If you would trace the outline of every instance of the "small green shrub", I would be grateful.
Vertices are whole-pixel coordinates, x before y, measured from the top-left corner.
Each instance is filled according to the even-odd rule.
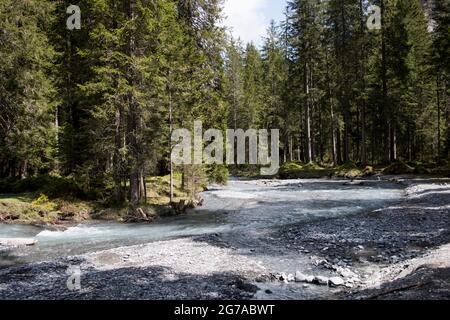
[[[57,204],[49,200],[48,196],[47,196],[44,194],[40,194],[40,195],[37,199],[32,202],[32,205],[36,207],[41,208],[47,211],[52,211],[56,210],[57,206]]]
[[[225,185],[228,183],[229,173],[228,169],[226,166],[222,165],[211,165],[207,170],[208,182],[211,183],[215,183],[223,185]]]
[[[49,202],[49,198],[44,194],[40,194],[40,195],[37,199],[32,202],[33,205],[37,206],[42,205]]]
[[[279,171],[279,176],[283,179],[295,178],[300,174],[303,169],[303,168],[299,163],[291,162],[287,162],[282,165]]]
[[[305,179],[324,178],[330,174],[330,170],[322,167],[319,164],[315,163],[302,164],[298,162],[289,162],[282,165],[279,172],[279,177],[282,179]]]

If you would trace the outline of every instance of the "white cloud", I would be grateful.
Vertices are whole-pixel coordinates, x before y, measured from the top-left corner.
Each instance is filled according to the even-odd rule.
[[[257,45],[261,44],[261,40],[264,35],[269,24],[272,19],[278,20],[282,11],[282,6],[277,5],[285,2],[281,0],[225,0],[224,14],[225,18],[224,24],[232,30],[230,30],[235,38],[240,37],[242,41],[247,42],[253,41]],[[274,11],[281,11],[279,12],[272,12]]]

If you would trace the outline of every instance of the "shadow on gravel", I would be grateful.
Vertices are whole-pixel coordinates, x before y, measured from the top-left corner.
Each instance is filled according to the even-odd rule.
[[[85,270],[81,268],[81,291],[70,291],[67,287],[67,281],[70,275],[66,273],[69,263],[53,262],[29,265],[0,270],[0,299],[5,300],[17,299],[46,300],[141,300],[154,300],[167,299],[176,300],[193,299],[197,300],[212,299],[237,299],[242,300],[249,299],[257,292],[258,288],[239,277],[230,273],[216,274],[209,276],[203,276],[187,274],[175,274],[169,269],[161,267],[131,268],[125,268],[105,271],[92,268]]]
[[[341,298],[348,299],[377,300],[450,300],[450,268],[432,268],[425,266],[418,269],[410,275],[400,279],[382,284],[380,288],[364,290],[354,294],[350,293]]]
[[[14,265],[19,261],[20,261],[20,257],[19,257],[11,250],[7,249],[5,250],[0,250],[0,271],[3,267],[4,268]]]
[[[438,247],[450,242],[450,210],[433,210],[413,209],[402,207],[396,207],[382,213],[373,213],[328,220],[309,224],[293,226],[277,233],[274,238],[281,242],[289,243],[291,247],[296,247],[313,253],[330,260],[346,260],[346,262],[362,262],[366,261],[389,264],[399,262],[422,255],[429,249]]]

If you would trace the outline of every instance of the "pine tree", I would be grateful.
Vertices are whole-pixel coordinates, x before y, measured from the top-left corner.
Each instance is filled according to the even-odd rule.
[[[445,1],[432,1],[431,11],[433,35],[433,62],[436,72],[437,90],[438,112],[439,116],[442,109],[445,113],[446,129],[446,139],[445,154],[446,158],[450,158],[450,31],[450,2],[445,0]]]
[[[242,129],[256,128],[256,125],[259,121],[258,116],[263,113],[263,66],[260,53],[252,43],[249,43],[246,48],[243,60],[243,86],[244,90],[243,95],[243,110],[246,114],[241,114],[241,117],[245,117],[246,126]]]
[[[291,32],[290,36],[292,42],[297,77],[301,78],[302,88],[302,92],[299,98],[303,106],[305,153],[305,162],[312,162],[314,159],[313,146],[313,133],[314,129],[312,120],[313,116],[312,111],[317,99],[318,92],[316,87],[319,71],[321,52],[321,35],[323,28],[321,13],[321,4],[315,1],[303,0],[298,0],[289,3],[289,7],[292,14],[289,18],[291,25]]]
[[[259,127],[267,129],[278,128],[282,130],[284,157],[287,161],[288,155],[293,160],[293,133],[298,131],[297,124],[289,115],[289,101],[288,99],[289,93],[287,89],[289,67],[286,43],[282,41],[282,35],[274,21],[272,21],[267,31],[267,36],[262,47],[263,73],[263,80],[264,86],[261,88],[264,102],[264,108],[260,111],[259,120]]]
[[[243,110],[244,89],[243,74],[244,64],[243,57],[244,53],[240,41],[235,42],[232,38],[229,44],[228,43],[225,64],[226,79],[225,88],[230,108],[230,112],[229,127],[235,129],[242,128],[243,124],[240,118]]]
[[[54,51],[45,32],[48,27],[47,23],[53,5],[47,1],[4,0],[0,2],[0,151],[0,177],[23,178],[36,173],[48,172],[54,169],[54,157],[55,138],[54,131],[55,94],[50,71]]]

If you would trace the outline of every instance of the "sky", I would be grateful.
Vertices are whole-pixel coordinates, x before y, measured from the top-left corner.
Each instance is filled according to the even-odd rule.
[[[240,37],[243,42],[253,42],[256,46],[261,46],[262,42],[262,37],[264,37],[271,20],[275,20],[277,22],[283,21],[283,14],[286,4],[286,0],[225,0],[225,5],[224,12],[225,18],[224,25],[230,28],[230,30],[235,38]]]

